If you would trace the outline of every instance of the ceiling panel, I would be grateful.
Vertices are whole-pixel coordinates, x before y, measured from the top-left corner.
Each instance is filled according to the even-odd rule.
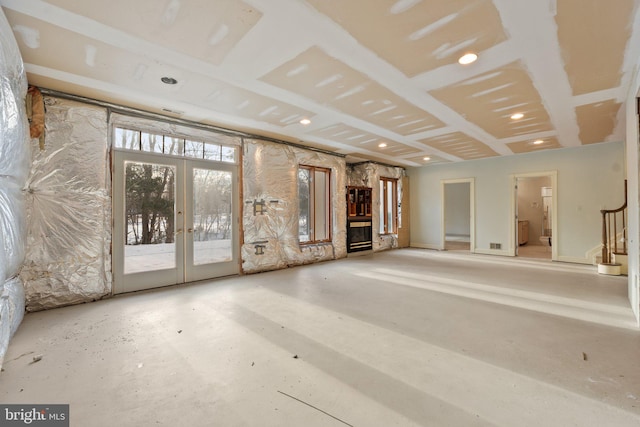
[[[248,133],[341,153],[354,152],[346,161],[376,160],[391,164],[410,166],[460,161],[621,140],[626,127],[624,111],[640,61],[640,0],[543,0],[539,1],[481,0],[117,0],[109,1],[67,0],[0,0],[20,47],[30,83],[52,89]],[[479,54],[477,62],[464,66],[456,62],[460,55],[469,51]],[[163,75],[177,79],[175,86],[160,83]],[[307,127],[298,122],[304,117],[313,121]],[[514,113],[524,114],[519,120],[510,119]],[[532,142],[545,136],[542,145]]]
[[[432,155],[423,155],[419,156],[413,156],[406,159],[419,165],[432,165],[442,163],[450,163],[450,161],[441,157]]]
[[[406,135],[442,127],[443,123],[432,115],[403,99],[367,76],[344,63],[330,56],[318,47],[314,46],[263,76],[261,80],[272,85],[306,97],[320,104],[332,107],[340,111],[392,131],[401,135]]]
[[[497,153],[485,144],[460,132],[455,132],[419,140],[420,142],[428,146],[436,149],[448,154],[468,160],[497,156]]]
[[[461,55],[469,51],[481,52],[507,39],[499,14],[491,0],[431,0],[427,1],[387,0],[308,0],[316,9],[328,16],[338,23],[363,45],[410,77],[449,64],[455,63]]]
[[[613,134],[616,123],[616,118],[621,104],[612,99],[606,101],[583,105],[576,107],[576,111],[577,119],[580,130],[580,139],[583,144],[590,144],[605,141],[609,136]]]
[[[155,95],[166,96],[208,109],[214,112],[241,117],[282,127],[298,123],[304,117],[313,118],[313,112],[224,83],[219,80],[188,71],[171,64],[162,64],[109,45],[15,12],[7,11],[6,15],[17,25],[25,29],[38,29],[46,37],[39,37],[39,46],[32,48],[27,45],[28,41],[18,33],[18,43],[25,61],[65,72],[90,76],[95,79],[138,89],[142,88]],[[160,78],[166,75],[178,78],[178,85],[168,86],[161,83]],[[59,44],[65,45],[63,55],[54,48]]]
[[[139,37],[150,42],[156,43],[214,64],[220,64],[228,53],[262,17],[262,13],[241,0],[193,0],[189,1],[173,0],[159,2],[158,0],[119,0],[97,1],[57,0],[44,0],[49,3],[90,18],[100,23]]]
[[[391,153],[395,156],[404,155],[419,152],[420,150],[416,148],[397,142],[389,140],[377,135],[341,123],[324,127],[310,132],[311,135],[320,137],[324,139],[337,142],[354,147],[363,148],[374,151]],[[384,147],[377,147],[381,143],[386,144]]]
[[[548,137],[546,138],[541,138],[533,140],[521,141],[506,144],[511,150],[511,151],[518,154],[538,151],[551,149],[562,148],[558,141],[556,137]]]
[[[557,11],[556,20],[558,27],[558,37],[566,70],[574,95],[578,95],[619,86],[627,41],[631,37],[632,21],[638,2],[633,0],[598,1],[588,0],[557,0]]]
[[[433,96],[488,133],[497,138],[506,138],[526,134],[548,131],[553,129],[549,116],[542,103],[541,98],[527,72],[520,62],[514,62],[497,69],[486,72],[452,85],[435,90],[430,92]],[[513,120],[509,118],[515,113],[520,113],[525,116],[519,120]]]

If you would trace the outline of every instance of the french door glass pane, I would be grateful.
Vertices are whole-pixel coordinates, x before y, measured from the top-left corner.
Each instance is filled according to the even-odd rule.
[[[298,173],[299,205],[299,242],[308,242],[311,238],[311,220],[312,222],[311,213],[311,170],[300,167]]]
[[[232,172],[193,168],[193,241],[194,265],[232,261],[232,228],[233,224],[232,205],[233,196],[232,191]]]
[[[140,150],[140,132],[121,128],[115,128],[114,143],[115,147],[136,150]]]
[[[314,213],[314,220],[315,240],[326,240],[329,238],[329,234],[328,195],[329,184],[327,181],[327,172],[320,170],[321,171],[316,170],[314,174],[314,192],[315,196],[314,201],[315,210]]]
[[[386,211],[388,228],[386,231],[389,233],[393,233],[395,229],[394,203],[394,189],[395,187],[394,182],[390,181],[387,184],[387,213]]]
[[[174,166],[162,165],[129,161],[125,163],[125,215],[126,219],[125,236],[124,274],[172,268],[176,266],[174,235],[175,227],[175,178],[176,170]]]
[[[380,185],[380,189],[379,191],[380,197],[379,226],[379,231],[382,235],[386,233],[385,202],[385,181],[381,179],[379,183]]]
[[[161,135],[150,134],[143,132],[141,134],[141,150],[143,151],[155,153],[163,153],[163,136]]]
[[[201,159],[203,158],[204,143],[200,141],[185,140],[185,156],[190,157]]]
[[[222,161],[225,162],[235,163],[236,159],[236,148],[234,147],[222,146]]]
[[[183,154],[184,145],[184,141],[182,138],[178,138],[166,136],[164,136],[164,153],[166,154],[180,156]]]

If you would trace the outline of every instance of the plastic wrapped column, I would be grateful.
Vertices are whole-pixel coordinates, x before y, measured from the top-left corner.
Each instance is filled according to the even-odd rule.
[[[345,257],[346,253],[346,203],[345,199],[346,167],[344,158],[267,141],[248,139],[245,143],[245,150],[243,162],[244,230],[244,243],[242,249],[243,272],[250,273],[278,269],[292,266]],[[298,235],[298,208],[297,171],[300,164],[331,169],[332,208],[332,243],[309,245],[300,245]],[[264,211],[254,214],[253,204],[264,201]]]
[[[111,292],[110,244],[110,181],[108,173],[108,136],[107,113],[105,108],[57,98],[45,97],[46,112],[45,117],[46,128],[45,149],[40,151],[34,139],[32,168],[28,183],[27,207],[28,215],[28,232],[26,258],[21,274],[25,287],[27,311],[32,311],[96,300]]]
[[[0,8],[0,366],[10,339],[22,320],[24,312],[24,292],[22,283],[17,276],[25,254],[25,238],[26,234],[24,196],[23,190],[29,170],[29,132],[24,101],[26,96],[27,82],[23,64],[14,35]]]

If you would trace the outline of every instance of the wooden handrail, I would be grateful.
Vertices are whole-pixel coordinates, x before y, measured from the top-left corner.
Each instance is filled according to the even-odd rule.
[[[620,207],[616,209],[606,210],[601,210],[602,218],[602,263],[607,264],[611,263],[612,259],[612,254],[627,254],[627,225],[626,221],[627,197],[627,182],[625,179],[624,184],[624,204]],[[618,244],[618,234],[621,234],[622,247],[622,251],[619,251]],[[620,228],[618,225],[618,214],[621,214],[621,221]]]

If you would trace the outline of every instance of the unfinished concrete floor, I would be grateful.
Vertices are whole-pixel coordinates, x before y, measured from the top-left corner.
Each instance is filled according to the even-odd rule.
[[[561,426],[640,426],[640,336],[626,298],[626,278],[596,275],[595,267],[412,249],[394,251],[271,272],[126,295],[100,302],[28,314],[10,345],[0,377],[0,401],[7,403],[70,403],[71,426]],[[36,355],[43,355],[39,362],[31,363]]]

